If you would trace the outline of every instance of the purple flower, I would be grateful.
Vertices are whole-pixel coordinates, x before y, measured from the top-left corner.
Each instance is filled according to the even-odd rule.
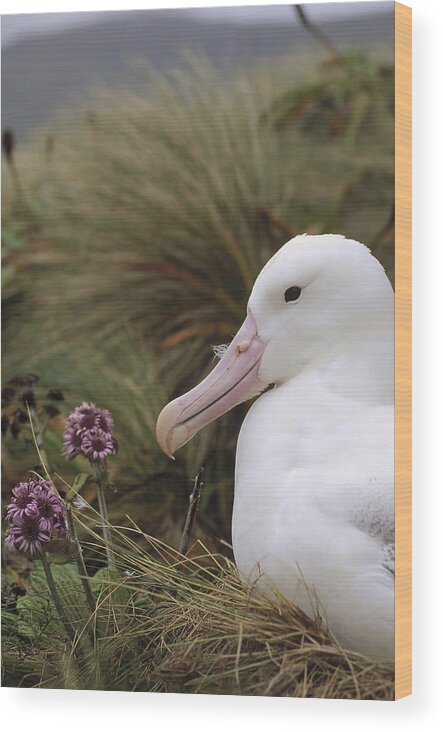
[[[14,538],[13,534],[9,532],[6,536],[5,539],[5,546],[9,549],[13,549],[17,548],[15,546]]]
[[[42,480],[33,490],[34,501],[41,518],[40,524],[42,529],[46,531],[51,532],[58,522],[63,513],[63,507],[61,501],[52,489],[48,482]]]
[[[94,428],[84,433],[82,443],[82,450],[83,454],[89,457],[93,460],[99,460],[103,459],[109,455],[115,454],[115,448],[113,438],[109,433],[98,427],[94,427]]]
[[[96,425],[96,420],[97,418],[96,413],[85,413],[81,415],[80,414],[77,427],[80,431],[84,431],[93,429]]]
[[[54,522],[54,524],[53,528],[57,535],[58,539],[66,538],[67,534],[67,531],[65,521],[63,515],[60,515],[58,519]]]
[[[67,426],[76,429],[81,429],[81,423],[83,418],[88,417],[92,418],[91,426],[94,426],[95,422],[95,417],[97,409],[95,405],[96,404],[83,402],[79,407],[75,408],[73,412],[67,417],[66,422]]]
[[[114,426],[114,422],[113,418],[111,414],[107,409],[103,409],[97,408],[96,415],[96,426],[108,433],[112,432]]]
[[[11,520],[16,516],[21,517],[32,508],[34,501],[34,497],[32,494],[32,490],[34,486],[34,482],[32,478],[27,482],[22,482],[12,490],[12,499],[6,510],[8,520]]]
[[[66,421],[68,425],[78,426],[80,422],[83,417],[91,417],[95,420],[97,409],[96,405],[92,403],[83,402],[80,406],[75,408],[73,412],[68,417]]]
[[[50,540],[50,534],[41,527],[41,518],[38,509],[34,505],[33,510],[22,516],[16,516],[11,524],[8,536],[7,541],[9,547],[14,546],[18,551],[27,552],[32,555],[41,553],[42,549],[42,544]]]
[[[63,453],[67,458],[71,458],[81,452],[82,440],[82,432],[78,430],[74,427],[68,427],[65,431],[63,437],[64,442],[63,449]]]
[[[67,427],[64,433],[64,442],[63,453],[69,460],[79,453],[92,460],[101,460],[110,455],[116,454],[118,450],[118,443],[112,435],[114,421],[109,411],[98,407],[92,403],[84,402],[73,411],[66,420]]]
[[[74,410],[81,414],[85,414],[94,413],[96,412],[97,408],[95,404],[91,402],[84,402],[78,407]]]
[[[6,547],[28,552],[32,555],[42,552],[42,544],[55,537],[63,538],[67,535],[63,513],[64,509],[62,501],[53,488],[50,481],[40,478],[31,478],[26,482],[21,483],[13,489],[11,501],[6,510],[9,527],[9,532],[6,538]]]

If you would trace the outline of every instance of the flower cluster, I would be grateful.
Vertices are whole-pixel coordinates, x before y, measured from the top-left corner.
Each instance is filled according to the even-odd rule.
[[[27,481],[21,483],[13,489],[11,500],[7,508],[6,513],[9,524],[9,529],[6,539],[6,545],[19,551],[28,552],[32,555],[41,553],[43,544],[54,538],[64,538],[66,534],[66,528],[63,513],[63,503],[52,487],[50,481],[40,478],[31,478]]]
[[[64,433],[64,444],[63,451],[66,457],[70,459],[80,454],[92,460],[102,460],[108,456],[116,454],[118,447],[117,441],[112,434],[114,423],[111,413],[105,409],[98,408],[95,404],[85,402],[72,412],[66,420],[67,427]]]
[[[57,388],[51,388],[44,397],[38,389],[37,385],[39,378],[35,373],[21,376],[16,376],[10,379],[6,385],[1,391],[2,412],[1,419],[1,432],[3,436],[9,432],[16,441],[23,429],[29,426],[28,408],[34,412],[34,421],[36,416],[43,418],[45,423],[59,415],[60,411],[54,403],[64,401],[64,396],[61,390]]]

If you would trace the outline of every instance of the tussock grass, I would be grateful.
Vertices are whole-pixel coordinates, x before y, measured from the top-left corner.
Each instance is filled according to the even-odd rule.
[[[114,530],[114,547],[121,574],[100,578],[97,617],[91,620],[98,631],[95,650],[87,670],[79,671],[58,648],[48,651],[51,663],[39,668],[34,657],[33,685],[69,688],[95,688],[148,691],[388,700],[393,698],[393,670],[388,666],[342,649],[326,633],[319,620],[313,621],[280,596],[266,596],[241,582],[231,561],[225,557],[208,551],[200,542],[195,543],[190,557],[178,556],[176,551],[134,527]],[[90,547],[97,551],[103,551],[102,539],[87,520],[83,525],[90,535]]]
[[[257,273],[277,248],[296,232],[337,230],[370,243],[387,219],[392,198],[392,117],[382,110],[365,128],[357,146],[342,138],[309,137],[295,125],[280,133],[269,114],[283,95],[295,86],[287,69],[298,64],[297,57],[249,73],[238,71],[222,81],[212,65],[192,58],[167,79],[149,70],[143,70],[146,93],[98,91],[91,99],[91,109],[60,124],[55,135],[54,159],[46,165],[36,145],[22,163],[39,208],[39,222],[46,240],[44,263],[34,260],[38,277],[29,303],[44,318],[50,337],[75,343],[78,338],[110,339],[130,322],[155,349],[155,356],[171,390],[189,386],[209,367],[212,355],[209,346],[230,339],[244,317],[245,303]]]
[[[77,110],[43,133],[28,150],[17,151],[17,164],[30,206],[25,215],[19,208],[5,175],[4,207],[10,221],[25,217],[28,243],[20,261],[20,280],[26,288],[14,302],[5,326],[5,374],[32,369],[71,394],[73,405],[87,396],[116,412],[119,439],[126,443],[118,462],[132,483],[143,483],[150,499],[165,493],[157,487],[171,476],[171,466],[159,453],[153,438],[152,423],[163,404],[176,394],[196,384],[214,363],[211,345],[228,342],[244,318],[246,303],[254,278],[271,255],[296,232],[337,231],[371,244],[390,216],[393,190],[393,126],[387,90],[382,103],[360,126],[356,145],[346,137],[317,134],[308,117],[279,131],[272,113],[299,84],[324,78],[327,72],[317,61],[294,54],[246,70],[220,71],[202,59],[189,58],[168,78],[139,65],[139,92],[98,90],[80,102]],[[178,455],[173,482],[184,496],[187,482],[205,461],[206,483],[200,514],[216,531],[228,536],[235,442],[246,409],[241,407],[206,429]],[[375,243],[376,252],[392,275],[392,240]],[[363,85],[368,71],[353,73],[353,89]],[[47,135],[53,136],[51,157],[47,155]],[[317,117],[323,113],[313,99]],[[173,542],[169,528],[163,537]],[[140,492],[139,505],[146,505]]]

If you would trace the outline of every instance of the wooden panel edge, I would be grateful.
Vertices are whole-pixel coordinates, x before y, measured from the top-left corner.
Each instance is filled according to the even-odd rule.
[[[412,9],[395,2],[395,235],[395,540],[396,562],[395,595],[395,700],[412,693],[412,446],[412,305],[411,297],[412,275],[412,162],[411,158],[412,98]]]

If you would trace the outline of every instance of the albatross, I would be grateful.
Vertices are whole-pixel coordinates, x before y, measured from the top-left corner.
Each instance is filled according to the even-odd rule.
[[[390,663],[394,652],[394,422],[393,391],[394,305],[392,288],[382,266],[365,245],[338,235],[322,235],[299,235],[289,241],[270,259],[256,279],[248,302],[246,319],[213,370],[200,384],[164,407],[157,421],[157,439],[164,452],[170,457],[202,428],[240,403],[259,395],[246,415],[237,439],[232,537],[236,565],[242,578],[269,592],[279,592],[312,618],[319,613],[330,632],[343,647]]]

